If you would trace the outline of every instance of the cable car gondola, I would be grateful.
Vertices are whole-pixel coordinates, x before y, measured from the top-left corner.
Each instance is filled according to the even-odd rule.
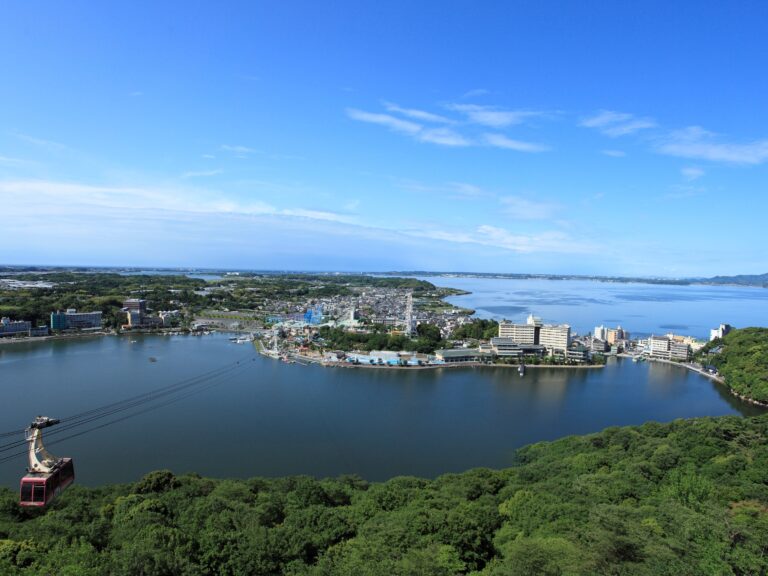
[[[20,481],[20,505],[26,507],[44,507],[52,501],[65,489],[74,482],[74,466],[71,458],[56,458],[44,448],[42,436],[42,429],[58,424],[60,420],[47,417],[38,416],[25,431],[25,436],[28,446],[28,455],[29,463],[28,472]]]

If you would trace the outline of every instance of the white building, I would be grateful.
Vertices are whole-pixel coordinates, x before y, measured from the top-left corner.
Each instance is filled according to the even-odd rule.
[[[598,340],[607,341],[607,328],[603,325],[595,326],[594,330],[593,337]]]
[[[553,354],[558,353],[565,354],[570,345],[571,334],[569,325],[544,325],[540,329],[539,343],[546,348],[549,354]]]
[[[710,341],[720,338],[721,339],[732,330],[731,326],[727,324],[721,324],[718,328],[710,330]]]
[[[498,336],[501,338],[507,338],[516,343],[521,344],[537,344],[539,327],[534,324],[515,324],[505,321],[499,322],[499,331]]]
[[[688,360],[690,355],[690,346],[687,342],[675,340],[667,337],[662,337],[652,336],[648,339],[645,350],[651,357],[669,360]]]

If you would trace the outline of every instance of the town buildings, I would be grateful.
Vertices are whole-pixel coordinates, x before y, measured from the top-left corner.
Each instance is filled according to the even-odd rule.
[[[31,322],[27,321],[13,321],[6,317],[2,317],[0,320],[0,337],[14,336],[19,335],[30,335],[30,330],[32,329]]]
[[[570,345],[571,339],[570,325],[543,325],[540,319],[530,314],[525,324],[517,324],[505,321],[499,322],[499,339],[506,339],[520,346],[541,345],[550,355],[557,354],[565,355]]]
[[[163,319],[156,316],[152,316],[148,315],[147,300],[132,298],[124,301],[123,306],[123,310],[127,316],[127,323],[122,327],[128,329],[132,329],[151,328],[158,327],[163,325]]]
[[[664,336],[652,336],[646,340],[645,353],[652,358],[658,358],[668,360],[680,360],[685,361],[689,359],[691,349],[688,343]]]
[[[88,329],[101,328],[102,324],[102,311],[88,312],[79,312],[75,309],[67,309],[65,312],[59,311],[50,313],[51,330],[58,331],[72,329]]]

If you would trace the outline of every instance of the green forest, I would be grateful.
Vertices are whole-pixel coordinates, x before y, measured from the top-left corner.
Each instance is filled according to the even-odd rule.
[[[699,354],[699,359],[715,366],[724,378],[727,385],[740,395],[762,402],[768,402],[768,328],[760,328],[755,327],[732,330],[721,340],[716,340],[707,344]],[[721,348],[718,353],[712,354],[717,348]]]
[[[402,476],[374,484],[353,476],[319,480],[308,477],[238,480],[216,480],[193,475],[175,476],[169,471],[152,472],[136,483],[95,488],[72,486],[46,511],[19,509],[15,491],[0,489],[0,574],[74,575],[348,575],[579,575],[733,575],[766,574],[768,567],[768,416],[705,418],[609,429],[600,433],[535,444],[517,451],[515,465],[503,470],[478,469],[429,480]]]

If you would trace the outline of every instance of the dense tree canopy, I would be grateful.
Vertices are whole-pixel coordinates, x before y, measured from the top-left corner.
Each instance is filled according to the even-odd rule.
[[[14,492],[0,489],[0,574],[125,575],[291,574],[296,575],[492,575],[567,574],[728,575],[765,574],[768,569],[768,416],[752,418],[724,417],[608,429],[600,433],[533,445],[518,451],[517,465],[501,471],[479,469],[429,480],[407,477],[371,484],[355,477],[320,480],[304,477],[240,480],[213,480],[191,475],[177,477],[167,471],[153,472],[135,484],[88,488],[73,486],[45,512],[19,509]]]
[[[763,402],[768,402],[768,328],[744,328],[730,331],[723,339],[708,344],[703,350],[701,356],[706,361],[716,366],[723,377],[727,385],[740,395]],[[708,354],[713,350],[720,348],[719,352],[715,354]]]
[[[380,325],[373,326],[371,332],[351,332],[341,328],[321,327],[318,333],[325,348],[347,351],[360,350],[369,351],[378,350],[401,351],[415,351],[421,353],[432,353],[444,344],[437,326],[426,323],[417,325],[416,338],[412,339],[402,334],[389,333],[387,327]]]
[[[454,339],[469,339],[486,340],[498,336],[498,322],[494,320],[489,320],[479,319],[458,327],[450,336]]]

